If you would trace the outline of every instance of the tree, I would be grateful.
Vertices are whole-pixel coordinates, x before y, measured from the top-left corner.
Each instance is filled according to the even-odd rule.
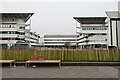
[[[66,41],[64,45],[67,49],[70,45],[70,42],[68,41],[67,42]]]

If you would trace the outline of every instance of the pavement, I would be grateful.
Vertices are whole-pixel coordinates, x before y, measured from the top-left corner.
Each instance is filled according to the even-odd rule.
[[[2,70],[2,77],[5,78],[118,78],[120,73],[120,70],[117,69],[120,69],[120,66],[61,66],[60,68],[56,66],[52,67],[54,66],[38,67],[35,68],[31,67],[27,68],[24,66],[16,66],[18,67],[13,68],[15,67],[9,68],[11,67],[3,67]]]

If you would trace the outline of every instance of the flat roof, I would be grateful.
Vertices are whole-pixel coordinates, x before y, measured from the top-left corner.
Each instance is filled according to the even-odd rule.
[[[107,17],[73,17],[75,20],[83,24],[104,24]]]
[[[2,18],[6,17],[4,18],[11,17],[23,18],[25,21],[25,22],[35,13],[0,13],[0,14],[2,17]]]
[[[110,18],[120,18],[120,12],[116,11],[106,11],[107,16]]]

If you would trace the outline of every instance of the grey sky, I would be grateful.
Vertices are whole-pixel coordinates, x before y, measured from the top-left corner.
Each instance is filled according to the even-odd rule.
[[[117,10],[118,8],[118,3],[116,2],[5,2],[3,3],[2,4],[2,12],[32,12],[35,14],[32,17],[32,30],[40,34],[40,35],[47,34],[75,34],[76,30],[76,23],[73,17],[82,16],[106,16],[105,11]]]

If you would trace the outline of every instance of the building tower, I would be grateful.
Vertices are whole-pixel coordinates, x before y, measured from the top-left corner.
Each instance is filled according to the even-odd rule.
[[[33,14],[34,13],[0,13],[1,16],[0,21],[0,46],[3,47],[11,47],[17,45],[28,45],[29,43],[29,47],[31,46],[30,43],[30,41],[28,43],[25,39],[26,37],[25,34],[25,30],[27,26],[29,28],[29,32],[30,34],[31,24],[31,19],[26,25],[26,22],[30,19]],[[30,40],[30,35],[29,34],[29,38]]]
[[[74,17],[74,18],[78,23],[79,21],[79,25],[81,26],[77,27],[79,26],[75,27],[80,30],[76,33],[79,34],[78,38],[77,43],[80,48],[107,48],[107,29],[108,25],[107,27],[105,21],[107,17]]]
[[[107,17],[108,15],[107,21],[109,22],[107,22],[109,27],[108,28],[108,46],[115,47],[119,47],[120,49],[120,12],[118,11],[106,11]]]

